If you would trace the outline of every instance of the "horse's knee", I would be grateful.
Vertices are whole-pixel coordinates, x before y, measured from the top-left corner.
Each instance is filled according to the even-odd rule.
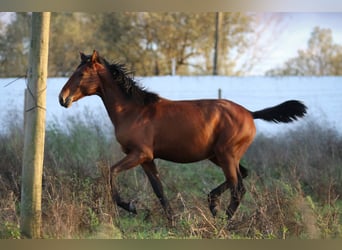
[[[241,178],[240,177],[236,186],[235,184],[235,186],[231,188],[231,193],[232,199],[238,200],[240,202],[246,192],[246,190],[244,186]]]

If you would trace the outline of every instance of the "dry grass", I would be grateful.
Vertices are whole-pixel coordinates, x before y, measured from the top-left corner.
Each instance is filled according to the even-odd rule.
[[[227,222],[222,211],[216,219],[212,217],[207,206],[207,193],[224,180],[221,170],[205,162],[188,165],[173,164],[158,160],[163,184],[167,195],[176,214],[176,227],[169,228],[164,213],[143,171],[139,168],[122,173],[118,179],[122,196],[126,199],[136,199],[139,215],[133,216],[113,205],[111,198],[108,180],[110,163],[115,162],[121,155],[111,135],[102,131],[94,121],[81,122],[71,119],[68,132],[62,131],[57,124],[47,129],[43,184],[43,234],[45,238],[226,238],[232,239],[247,238],[259,239],[268,238],[286,239],[291,238],[342,238],[342,202],[340,198],[342,190],[342,137],[335,131],[310,122],[305,129],[299,129],[272,139],[259,135],[247,153],[244,162],[251,174],[245,181],[247,192],[238,211],[232,221]],[[0,238],[20,238],[19,225],[20,191],[20,175],[23,138],[19,123],[14,123],[0,137]],[[230,200],[228,191],[221,198],[221,207],[223,211]]]

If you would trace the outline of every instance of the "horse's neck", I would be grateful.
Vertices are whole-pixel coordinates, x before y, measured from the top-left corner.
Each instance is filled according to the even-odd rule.
[[[106,81],[103,85],[101,97],[110,118],[114,126],[118,128],[124,119],[128,118],[133,112],[137,112],[139,109],[136,104],[126,98],[122,92],[119,86],[113,82]]]

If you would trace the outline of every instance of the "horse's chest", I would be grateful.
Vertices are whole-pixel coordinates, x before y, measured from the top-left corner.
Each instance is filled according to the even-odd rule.
[[[152,145],[152,137],[149,129],[145,126],[140,126],[132,124],[122,128],[116,128],[115,132],[117,141],[121,146],[124,153],[127,153],[133,150],[138,150],[147,146]]]

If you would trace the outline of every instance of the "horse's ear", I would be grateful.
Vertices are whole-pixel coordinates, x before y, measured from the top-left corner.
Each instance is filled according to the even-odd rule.
[[[80,57],[82,62],[85,62],[87,60],[87,56],[82,52],[80,50],[79,54],[80,52]]]
[[[95,50],[94,50],[92,55],[91,58],[92,63],[100,62],[99,61],[99,53]]]

